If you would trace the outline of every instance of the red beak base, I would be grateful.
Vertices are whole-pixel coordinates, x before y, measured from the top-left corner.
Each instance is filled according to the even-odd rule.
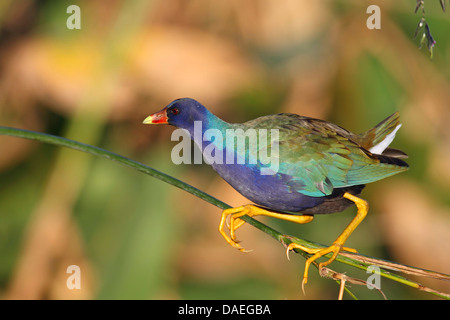
[[[145,124],[168,124],[168,119],[166,109],[164,109],[160,111],[150,115],[142,122]]]

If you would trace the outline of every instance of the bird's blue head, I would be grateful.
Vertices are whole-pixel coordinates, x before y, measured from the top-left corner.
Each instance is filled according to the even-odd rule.
[[[195,100],[190,98],[182,98],[173,101],[162,110],[151,115],[146,118],[143,122],[145,124],[169,124],[175,126],[179,128],[188,129],[188,130],[193,127],[195,121],[204,121],[211,114],[205,107]]]
[[[201,121],[203,126],[203,130],[213,127],[219,128],[225,124],[224,122],[215,116],[196,100],[189,98],[182,98],[173,101],[163,109],[160,111],[150,115],[142,122],[145,124],[167,124],[190,131],[192,131],[194,126],[194,121]]]

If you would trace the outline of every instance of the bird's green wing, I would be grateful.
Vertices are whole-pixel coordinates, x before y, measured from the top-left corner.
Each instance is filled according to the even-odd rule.
[[[278,129],[279,134],[278,157],[279,167],[276,174],[282,179],[286,179],[286,184],[291,192],[299,192],[306,195],[318,197],[331,194],[334,188],[365,184],[376,181],[405,170],[404,168],[392,163],[383,163],[379,156],[371,154],[356,142],[356,135],[336,125],[325,121],[289,114],[281,114],[255,119],[250,123],[253,128],[263,128]],[[260,143],[259,148],[271,148],[271,156],[275,156],[274,147]]]

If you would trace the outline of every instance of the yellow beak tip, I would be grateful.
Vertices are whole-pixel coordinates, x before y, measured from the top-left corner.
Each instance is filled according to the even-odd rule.
[[[152,116],[148,116],[147,119],[146,117],[142,123],[145,124],[151,124],[153,123],[153,119]]]

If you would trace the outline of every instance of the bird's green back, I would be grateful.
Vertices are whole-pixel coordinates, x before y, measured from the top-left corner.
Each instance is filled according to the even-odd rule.
[[[291,114],[280,114],[276,115],[266,116],[235,126],[245,130],[249,128],[256,129],[277,129],[279,137],[278,154],[279,167],[277,173],[290,176],[288,184],[292,192],[300,192],[306,195],[317,197],[331,194],[334,188],[339,188],[370,183],[390,176],[406,170],[407,167],[391,163],[384,163],[381,156],[373,154],[362,147],[357,141],[361,139],[361,135],[354,134],[341,127],[325,121]],[[269,143],[259,142],[258,150],[265,148],[272,149],[268,138]]]

